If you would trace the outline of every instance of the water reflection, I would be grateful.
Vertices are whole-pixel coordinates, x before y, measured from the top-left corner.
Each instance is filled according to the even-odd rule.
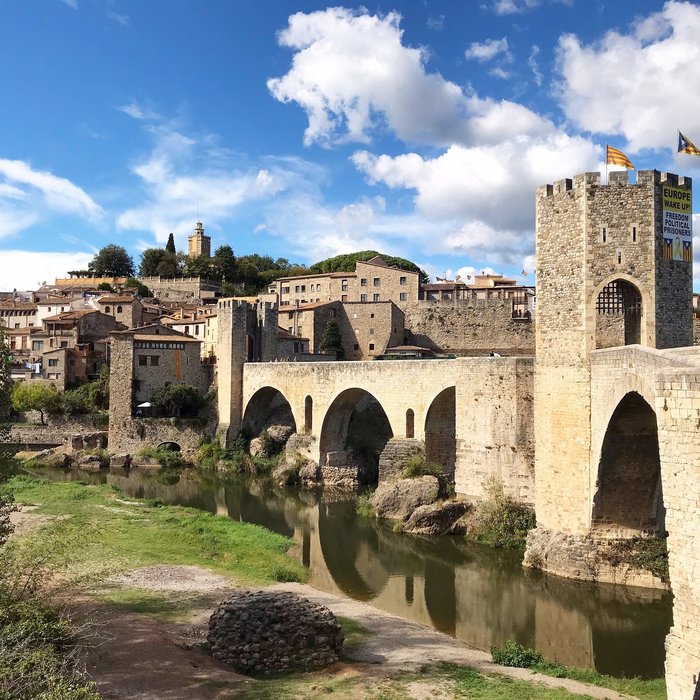
[[[664,640],[671,623],[671,595],[667,592],[570,581],[523,571],[518,555],[469,544],[458,537],[423,538],[394,533],[388,526],[355,515],[355,498],[344,494],[302,493],[274,488],[269,482],[219,481],[190,476],[91,474],[51,472],[51,479],[112,483],[134,496],[189,506],[263,526],[295,539],[298,546],[291,552],[309,569],[309,583],[319,589],[369,602],[382,609],[451,634],[473,646],[486,650],[509,639],[540,650],[547,658],[616,675],[660,676],[663,672]]]

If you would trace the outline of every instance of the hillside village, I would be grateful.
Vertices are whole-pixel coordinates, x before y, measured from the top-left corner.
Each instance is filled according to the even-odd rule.
[[[327,359],[370,360],[385,357],[428,357],[442,354],[475,355],[497,352],[504,355],[531,354],[534,348],[533,322],[535,314],[534,289],[499,275],[481,274],[468,284],[460,279],[421,283],[417,272],[388,265],[380,255],[357,263],[354,271],[278,277],[255,296],[239,297],[252,304],[271,302],[277,310],[279,353],[276,359],[311,360]],[[54,383],[60,390],[96,378],[108,359],[111,333],[161,327],[198,341],[201,360],[215,364],[217,349],[217,300],[223,296],[222,285],[200,277],[88,277],[72,275],[30,291],[0,293],[0,322],[13,355],[12,379],[37,380]],[[211,258],[211,240],[199,221],[189,239],[188,260],[203,263]],[[329,354],[322,349],[324,335],[331,321],[337,324],[341,346]]]

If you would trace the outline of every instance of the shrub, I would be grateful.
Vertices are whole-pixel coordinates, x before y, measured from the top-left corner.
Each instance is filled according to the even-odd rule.
[[[419,453],[409,458],[406,463],[402,471],[403,478],[414,478],[426,475],[431,475],[440,478],[444,477],[444,471],[441,466],[434,463],[427,462],[425,456]]]
[[[510,667],[530,668],[543,661],[543,657],[541,653],[523,646],[508,639],[502,648],[495,646],[491,647],[492,660],[497,664]]]
[[[371,518],[375,516],[375,510],[371,503],[371,498],[369,494],[361,494],[357,500],[356,511],[359,515],[363,517],[367,517]]]
[[[629,539],[616,540],[609,543],[607,547],[599,556],[613,566],[624,564],[640,570],[645,570],[664,581],[669,581],[667,542],[665,538],[654,536],[640,536]]]
[[[189,466],[189,462],[183,458],[182,454],[178,451],[172,450],[166,447],[152,448],[154,447],[145,447],[138,451],[139,456],[155,459],[163,469],[177,469]]]
[[[535,514],[532,509],[515,501],[504,494],[502,482],[496,480],[490,480],[485,485],[485,492],[486,498],[479,505],[477,512],[477,538],[480,542],[497,548],[512,549],[524,549],[527,533],[536,526]]]
[[[163,417],[197,417],[205,403],[203,398],[194,386],[187,384],[168,384],[155,392],[151,398],[151,402],[157,414]]]

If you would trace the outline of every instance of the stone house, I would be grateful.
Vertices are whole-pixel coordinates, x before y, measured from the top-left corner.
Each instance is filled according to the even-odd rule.
[[[218,318],[216,309],[209,306],[196,306],[189,309],[182,307],[172,315],[162,319],[161,323],[165,326],[201,341],[201,355],[203,359],[212,359],[216,357],[216,349],[218,330]]]
[[[338,324],[347,360],[371,360],[374,356],[385,352],[388,347],[402,344],[404,340],[404,312],[390,300],[383,302],[334,302],[303,305],[291,308],[283,308],[279,310],[279,325],[293,336],[307,338],[309,342],[309,352],[316,354],[321,352],[320,346],[328,323],[334,318]]]
[[[143,325],[144,321],[143,304],[137,296],[129,294],[121,295],[109,295],[100,297],[97,301],[97,306],[102,313],[112,317],[120,324],[129,329]]]
[[[42,357],[41,378],[46,380],[53,381],[59,389],[64,390],[71,385],[96,379],[105,359],[105,344],[99,349],[62,347],[45,352]]]
[[[278,334],[278,348],[277,359],[282,360],[296,360],[305,355],[310,355],[309,346],[309,339],[301,336],[295,335],[280,327]]]
[[[43,346],[43,351],[63,347],[81,347],[105,340],[111,332],[117,330],[122,327],[114,317],[92,309],[84,309],[75,311],[69,311],[44,319],[43,324],[48,343]]]
[[[37,304],[33,302],[21,301],[12,299],[0,301],[0,326],[9,329],[17,329],[33,327],[40,324],[37,318]]]
[[[337,272],[280,278],[268,286],[268,293],[275,295],[280,307],[329,302],[366,302],[392,301],[401,309],[418,300],[419,284],[419,273],[388,266],[380,256],[376,256],[370,260],[365,262],[357,262],[355,272]]]

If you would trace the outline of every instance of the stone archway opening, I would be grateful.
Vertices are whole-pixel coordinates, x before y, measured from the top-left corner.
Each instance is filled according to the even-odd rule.
[[[304,403],[304,433],[308,435],[312,433],[313,425],[313,398],[310,396],[306,396]]]
[[[178,443],[171,441],[161,442],[157,447],[157,450],[161,450],[161,449],[173,452],[181,452],[181,447]]]
[[[623,397],[612,415],[604,438],[599,465],[597,487],[593,503],[592,523],[595,530],[607,532],[616,537],[632,537],[641,533],[665,535],[665,514],[661,478],[657,423],[655,411],[637,392],[630,392]]]
[[[336,477],[340,480],[353,480],[360,484],[376,484],[378,480],[380,454],[393,434],[387,415],[378,400],[372,394],[362,389],[354,388],[343,391],[333,402],[329,408],[324,419],[320,437],[320,459],[325,481]]]
[[[456,396],[455,387],[449,387],[438,394],[431,404],[426,417],[425,430],[425,448],[426,462],[437,464],[441,467],[450,481],[454,480],[456,457]]]
[[[268,386],[262,388],[255,392],[248,402],[245,409],[242,422],[242,433],[250,437],[259,436],[263,431],[267,431],[277,447],[281,448],[289,437],[296,432],[296,424],[291,406],[285,396],[277,389]]]
[[[596,312],[595,345],[597,349],[641,343],[641,337],[643,306],[641,294],[637,288],[631,282],[621,279],[610,281],[601,291],[596,300]]]
[[[414,438],[415,426],[414,428],[415,419],[414,412],[411,408],[406,411],[406,417],[405,438]]]

